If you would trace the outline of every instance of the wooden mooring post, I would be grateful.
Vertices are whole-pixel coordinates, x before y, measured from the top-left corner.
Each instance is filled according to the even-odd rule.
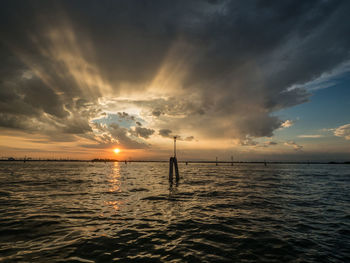
[[[174,157],[170,157],[169,166],[169,182],[172,182],[173,180],[173,167]]]
[[[170,157],[169,164],[169,182],[171,182],[172,184],[173,178],[173,171],[175,167],[175,172],[176,182],[178,182],[180,178],[179,177],[179,173],[177,160],[176,155],[176,136],[174,136],[174,157]]]
[[[179,179],[179,173],[177,159],[178,158],[174,157],[174,162],[175,172],[176,180],[178,183]]]

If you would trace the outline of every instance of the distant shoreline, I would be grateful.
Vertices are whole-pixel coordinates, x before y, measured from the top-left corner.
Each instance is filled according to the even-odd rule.
[[[0,158],[0,162],[101,162],[105,162],[136,163],[166,163],[170,161],[166,160],[127,160],[105,159],[81,160],[77,159],[15,159],[7,160],[5,159],[1,160]],[[208,161],[180,160],[179,159],[178,163],[197,164],[236,164],[265,164],[265,161]],[[350,161],[340,162],[336,162],[332,161],[328,162],[319,162],[309,161],[311,162],[303,161],[266,161],[266,164],[307,164],[305,165],[312,164],[350,164]]]

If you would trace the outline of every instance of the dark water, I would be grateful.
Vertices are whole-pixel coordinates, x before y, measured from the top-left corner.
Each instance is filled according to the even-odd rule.
[[[168,165],[164,163],[134,163],[126,165],[121,163],[46,163],[35,162],[19,163],[1,162],[0,167],[0,262],[234,262],[350,262],[350,165],[271,165],[267,167],[260,165],[219,166],[200,164],[180,165],[181,179],[179,185],[170,187],[167,179]]]

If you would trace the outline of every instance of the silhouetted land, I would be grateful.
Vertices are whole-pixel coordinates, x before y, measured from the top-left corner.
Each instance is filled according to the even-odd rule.
[[[107,159],[94,159],[90,160],[68,159],[26,159],[20,158],[18,159],[10,158],[8,159],[0,159],[0,161],[5,162],[11,161],[12,162],[70,162],[121,162],[126,163],[124,162],[131,163],[168,163],[168,160],[129,160]],[[214,161],[194,160],[182,160],[177,163],[185,163],[192,164],[190,163],[217,164],[215,163],[222,164],[263,164],[266,162],[262,161],[218,161],[212,160]],[[265,163],[270,164],[350,164],[350,161],[341,162],[337,162],[331,161],[331,162],[299,161],[271,161]]]

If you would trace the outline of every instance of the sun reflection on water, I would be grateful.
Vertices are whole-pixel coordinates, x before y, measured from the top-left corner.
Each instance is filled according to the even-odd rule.
[[[105,204],[111,207],[113,207],[113,209],[117,212],[119,209],[120,211],[120,206],[124,203],[121,201],[105,201]]]
[[[121,182],[121,167],[119,163],[118,162],[114,162],[110,167],[110,171],[108,175],[107,176],[106,181],[108,182],[106,186],[106,193],[112,193],[110,194],[106,194],[104,199],[103,202],[104,209],[104,213],[117,213],[120,209],[121,206],[124,202],[120,200],[115,200],[120,197],[122,180]]]
[[[120,185],[121,187],[121,182],[120,177],[121,179],[120,169],[120,165],[118,162],[114,162],[112,170],[112,172],[109,176],[108,182],[110,183],[109,188],[109,192],[121,192]]]

